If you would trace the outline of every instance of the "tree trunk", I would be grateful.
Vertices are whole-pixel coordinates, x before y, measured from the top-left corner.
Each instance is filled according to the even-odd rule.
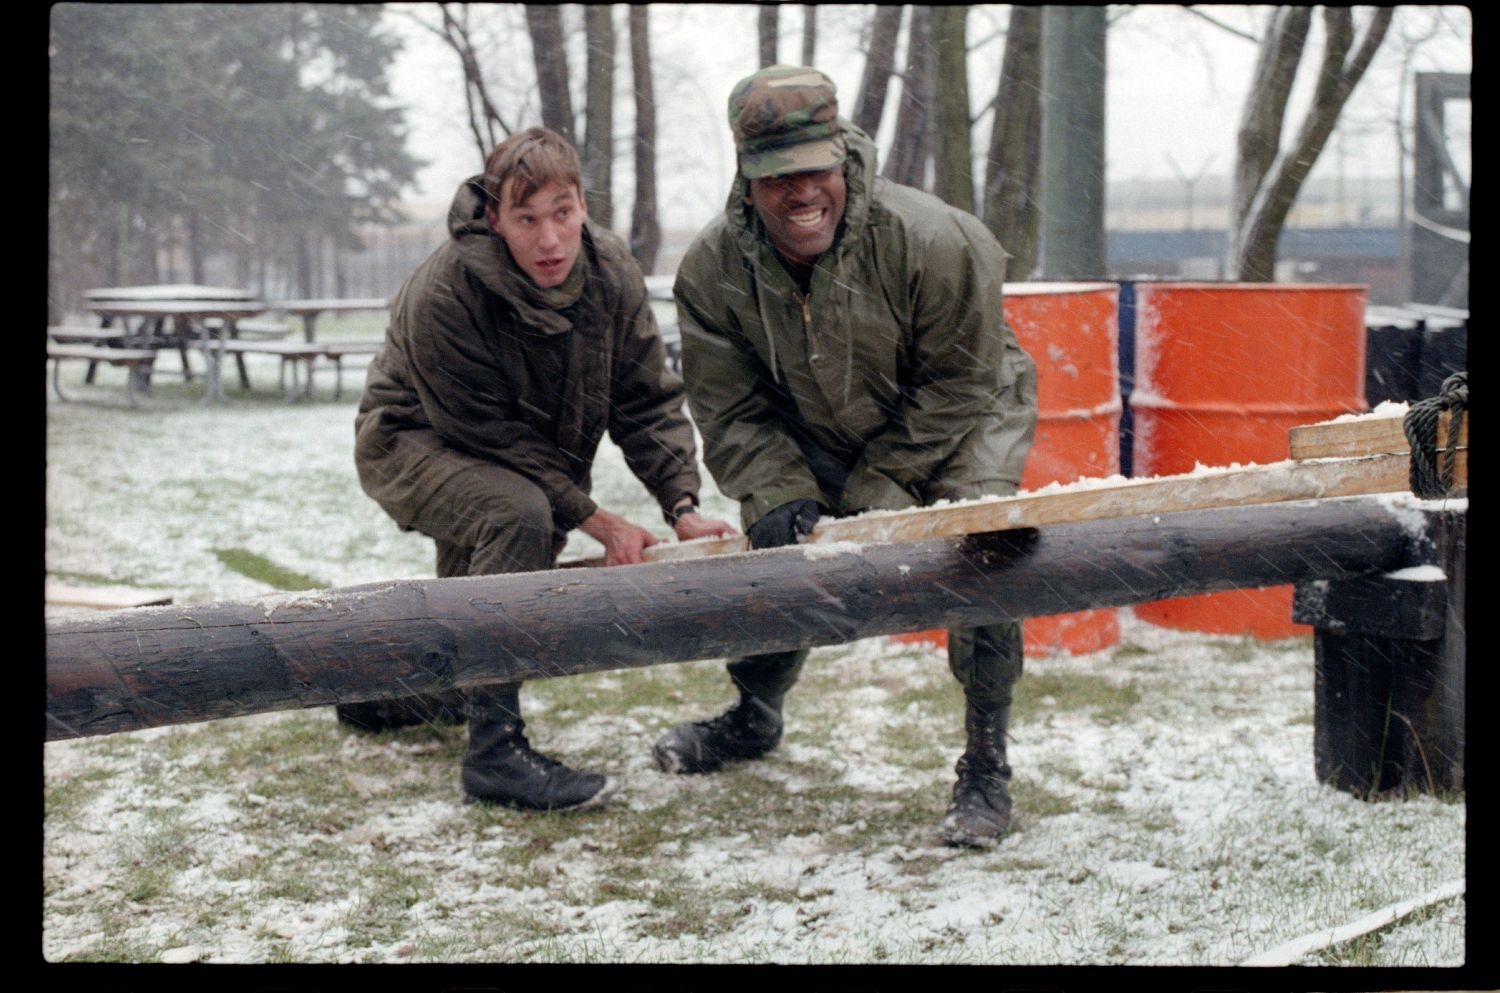
[[[1042,12],[1041,172],[1042,176],[1041,273],[1045,279],[1098,279],[1106,274],[1104,220],[1106,8],[1099,6],[1048,6]]]
[[[1252,87],[1242,114],[1232,200],[1233,209],[1226,271],[1230,278],[1254,282],[1274,281],[1278,241],[1290,209],[1333,130],[1347,100],[1369,66],[1390,25],[1394,8],[1376,8],[1357,47],[1350,9],[1324,7],[1325,47],[1311,104],[1289,149],[1280,149],[1287,97],[1305,46],[1307,23],[1292,13],[1306,8],[1278,8],[1261,50]]]
[[[197,210],[188,215],[188,243],[187,247],[189,259],[190,282],[197,284],[207,283],[205,266],[206,250],[204,243],[201,215]]]
[[[1244,217],[1259,185],[1275,158],[1279,147],[1286,106],[1302,56],[1313,12],[1310,6],[1274,8],[1259,54],[1237,134],[1237,158],[1231,201],[1234,220]]]
[[[815,61],[817,30],[817,7],[813,4],[804,4],[803,9],[803,26],[801,56],[801,66],[813,66]]]
[[[297,292],[300,297],[311,298],[316,295],[313,283],[313,261],[311,247],[309,243],[313,236],[305,231],[292,234],[296,264]]]
[[[883,115],[894,62],[895,50],[904,8],[898,5],[876,6],[871,23],[871,41],[852,119],[855,125],[872,137],[876,137]]]
[[[912,6],[908,26],[905,70],[902,77],[902,92],[892,147],[883,175],[894,182],[926,189],[926,169],[930,154],[929,123],[932,7],[922,5]]]
[[[984,181],[982,215],[985,224],[1012,256],[1009,272],[1013,279],[1028,279],[1035,267],[1040,200],[1039,171],[1041,137],[1041,9],[1034,6],[1012,5],[1010,13]]]
[[[562,22],[562,7],[555,5],[525,4],[525,12],[535,62],[543,125],[560,134],[571,143],[575,143],[572,108]]]
[[[585,129],[582,163],[589,216],[597,224],[607,229],[613,228],[613,135],[614,81],[616,38],[611,5],[587,5],[585,9],[585,30],[588,48]]]
[[[636,122],[634,158],[635,172],[635,190],[630,237],[630,251],[646,275],[653,274],[661,240],[657,211],[655,144],[656,124],[652,68],[649,43],[649,7],[645,5],[630,5],[629,23]]]
[[[46,632],[47,740],[54,740],[477,685],[844,643],[872,636],[1121,606],[1185,594],[1394,571],[1408,565],[1409,525],[1391,512],[1385,496],[1124,518],[917,543],[856,546],[817,556],[797,547],[687,562],[448,579],[393,581],[341,590],[262,597],[252,602],[139,608],[86,619],[48,622]]]
[[[765,4],[759,7],[758,13],[759,69],[778,63],[778,39],[779,31],[777,4]]]
[[[935,95],[937,101],[934,149],[936,194],[947,203],[970,213],[974,212],[971,129],[970,125],[966,30],[968,8],[964,4],[933,7],[933,35],[936,52],[936,78],[942,82]]]

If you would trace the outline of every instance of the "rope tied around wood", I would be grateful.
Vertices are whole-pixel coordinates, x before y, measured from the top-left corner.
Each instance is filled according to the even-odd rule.
[[[1438,396],[1415,402],[1410,407],[1404,419],[1403,427],[1411,450],[1410,485],[1412,493],[1427,500],[1447,496],[1452,484],[1454,463],[1458,453],[1462,422],[1468,399],[1467,372],[1463,371],[1449,376],[1440,387]],[[1440,461],[1437,446],[1437,431],[1440,418],[1443,411],[1452,411],[1444,457]]]

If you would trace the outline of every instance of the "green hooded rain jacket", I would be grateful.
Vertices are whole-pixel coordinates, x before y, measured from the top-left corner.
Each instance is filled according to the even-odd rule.
[[[617,236],[586,223],[579,261],[562,286],[538,289],[513,262],[504,242],[487,225],[481,176],[461,185],[449,213],[450,239],[425,260],[394,298],[383,348],[372,361],[356,421],[356,462],[362,486],[404,529],[411,530],[425,502],[440,483],[479,460],[500,465],[531,479],[547,496],[557,528],[574,528],[598,508],[590,496],[592,459],[606,429],[631,468],[666,511],[684,496],[697,497],[699,484],[692,427],[683,411],[682,380],[666,367],[664,347],[646,298],[641,271]]]

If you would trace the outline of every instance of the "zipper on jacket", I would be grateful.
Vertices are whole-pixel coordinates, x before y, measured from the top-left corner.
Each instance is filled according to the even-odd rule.
[[[792,294],[794,299],[799,304],[803,318],[804,332],[810,335],[811,331],[810,295],[804,296],[793,289]]]

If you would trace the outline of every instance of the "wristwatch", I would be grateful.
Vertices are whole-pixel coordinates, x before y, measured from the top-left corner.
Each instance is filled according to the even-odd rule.
[[[698,506],[695,500],[678,509],[670,509],[664,512],[664,518],[667,524],[675,529],[679,521],[684,517],[690,514],[696,514],[698,511]]]

